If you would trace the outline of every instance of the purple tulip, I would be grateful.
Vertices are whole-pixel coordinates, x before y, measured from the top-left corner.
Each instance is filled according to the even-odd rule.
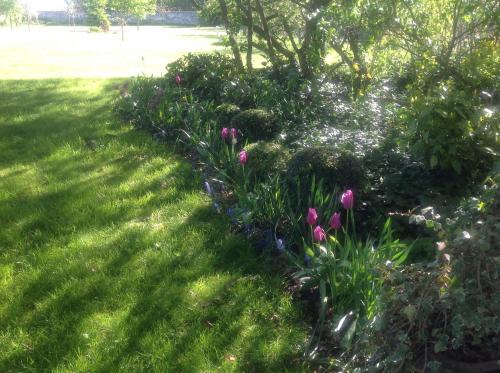
[[[180,75],[178,73],[175,78],[175,83],[176,81],[177,86],[180,86],[182,82],[182,79]]]
[[[246,151],[244,150],[242,150],[239,154],[239,161],[241,165],[245,165],[246,164],[248,159],[248,155]]]
[[[231,136],[234,140],[235,139],[237,138],[237,134],[238,132],[236,128],[231,128],[230,130]]]
[[[318,226],[314,229],[313,234],[314,240],[320,242],[324,240],[325,240],[326,236],[324,229],[320,226]]]
[[[309,208],[306,220],[308,224],[312,226],[317,224],[318,215],[315,209],[313,208]]]
[[[344,208],[344,209],[349,210],[353,208],[354,204],[354,195],[352,191],[353,190],[347,190],[347,191],[343,193],[341,198],[341,202]]]
[[[225,127],[223,129],[222,127],[221,134],[221,138],[225,140],[229,135],[229,129]]]
[[[332,216],[330,220],[330,225],[334,230],[338,230],[342,227],[341,218],[341,214],[337,212],[335,212]]]

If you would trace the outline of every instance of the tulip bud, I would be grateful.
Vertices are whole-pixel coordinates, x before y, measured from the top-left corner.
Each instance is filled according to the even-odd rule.
[[[242,165],[246,164],[248,159],[248,155],[246,151],[244,150],[242,150],[239,154],[239,161],[241,165]]]
[[[181,86],[180,85],[182,81],[182,79],[180,75],[178,73],[175,78],[175,83],[176,81],[177,86]]]
[[[334,230],[338,230],[342,227],[341,218],[341,214],[337,212],[335,212],[332,216],[330,220],[330,225]]]
[[[353,190],[346,190],[348,191],[344,192],[341,198],[341,202],[344,208],[344,209],[349,210],[353,208],[354,204],[354,195],[352,191]]]
[[[320,242],[325,240],[326,236],[324,229],[320,226],[318,226],[314,229],[313,234],[314,240]]]
[[[222,127],[221,134],[221,138],[225,140],[229,135],[229,129],[225,127],[223,129]]]
[[[318,215],[315,209],[313,208],[309,208],[306,220],[308,224],[312,226],[317,224]]]
[[[231,128],[230,133],[231,131],[231,137],[235,139],[237,138],[237,132],[238,132],[236,128]]]

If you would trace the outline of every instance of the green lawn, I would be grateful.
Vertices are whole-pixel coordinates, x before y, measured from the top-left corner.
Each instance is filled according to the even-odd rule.
[[[0,79],[51,78],[74,77],[126,77],[140,75],[162,75],[165,71],[165,66],[188,52],[207,52],[219,48],[223,30],[210,27],[177,27],[143,26],[138,32],[135,26],[127,26],[125,32],[125,41],[121,41],[120,27],[112,27],[110,33],[89,33],[89,27],[45,26],[33,26],[30,32],[25,25],[11,30],[7,27],[0,27]]]
[[[118,80],[60,80],[0,81],[0,372],[44,371],[67,372],[158,371],[164,372],[261,371],[301,371],[300,348],[307,336],[307,324],[303,322],[300,309],[285,291],[285,282],[265,256],[258,256],[242,237],[231,234],[226,219],[216,214],[201,191],[201,181],[188,162],[175,155],[171,149],[152,140],[150,136],[116,120],[111,110]]]

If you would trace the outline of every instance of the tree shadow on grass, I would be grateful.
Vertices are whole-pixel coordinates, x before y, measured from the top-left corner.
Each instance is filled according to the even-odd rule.
[[[68,107],[79,97],[71,95],[70,82],[35,83],[45,89],[32,91],[27,82],[20,83],[21,101],[11,99],[9,94],[0,93],[5,100],[0,107],[9,107],[9,119],[0,121],[0,143],[10,154],[0,162],[3,177],[0,183],[1,201],[0,264],[11,269],[12,276],[0,292],[0,332],[9,349],[0,352],[0,371],[38,370],[47,371],[58,369],[73,371],[160,370],[196,371],[217,370],[273,371],[298,370],[293,364],[297,346],[304,336],[304,328],[297,319],[299,314],[282,290],[282,280],[240,237],[229,234],[226,220],[216,215],[197,189],[201,184],[188,163],[180,161],[145,135],[113,121],[108,108],[101,107],[110,101],[110,95],[90,102],[88,108],[72,114]],[[103,83],[90,98],[114,88],[115,82]],[[15,109],[23,100],[36,109]],[[92,148],[80,139],[85,136],[94,141]],[[14,141],[15,136],[30,138],[34,142]],[[16,119],[20,112],[27,112],[26,117]],[[60,92],[43,95],[53,90]]]

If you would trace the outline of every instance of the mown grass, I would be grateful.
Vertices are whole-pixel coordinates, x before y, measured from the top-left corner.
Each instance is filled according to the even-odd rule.
[[[148,134],[139,132],[116,120],[111,111],[117,80],[24,80],[20,81],[0,81],[0,371],[110,372],[115,371],[207,372],[212,371],[296,371],[304,369],[299,361],[300,347],[306,337],[306,328],[299,309],[285,291],[283,278],[239,236],[229,233],[227,220],[214,213],[208,200],[200,191],[201,182],[190,165],[164,146],[153,141]]]
[[[144,26],[138,32],[134,26],[127,26],[125,32],[125,41],[121,40],[120,27],[113,26],[109,33],[89,33],[89,27],[79,26],[75,28],[66,26],[32,26],[30,32],[25,25],[11,29],[7,27],[0,27],[0,79],[22,79],[96,77],[127,77],[141,75],[161,75],[165,73],[165,66],[189,52],[207,52],[225,49],[219,45],[223,34],[222,30],[211,27],[178,27]]]

